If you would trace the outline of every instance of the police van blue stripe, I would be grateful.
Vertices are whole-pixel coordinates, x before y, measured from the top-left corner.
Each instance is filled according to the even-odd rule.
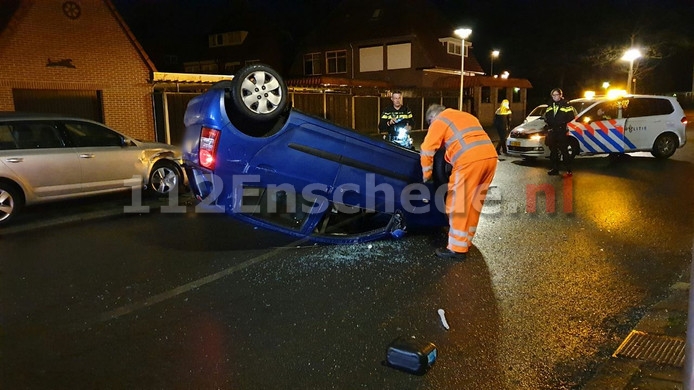
[[[610,133],[606,134],[602,131],[598,131],[598,132],[609,144],[613,146],[613,149],[603,149],[604,151],[608,151],[608,152],[612,151],[623,152],[624,150],[621,139],[619,139],[619,134],[617,134],[617,140],[613,139],[615,138],[610,137]]]

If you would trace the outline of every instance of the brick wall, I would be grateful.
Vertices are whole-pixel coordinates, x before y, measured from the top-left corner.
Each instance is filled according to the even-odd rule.
[[[14,110],[12,88],[35,89],[99,90],[102,94],[103,111],[105,124],[132,137],[148,140],[155,138],[150,77],[152,69],[142,56],[112,12],[108,3],[103,0],[81,0],[72,2],[79,5],[79,17],[75,18],[78,11],[72,9],[66,14],[63,9],[64,0],[23,0],[7,28],[0,33],[0,63],[2,67],[0,74],[0,110]],[[47,66],[49,62],[69,64],[75,67],[57,66]]]

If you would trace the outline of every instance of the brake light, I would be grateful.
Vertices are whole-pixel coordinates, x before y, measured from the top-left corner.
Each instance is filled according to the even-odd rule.
[[[686,126],[688,123],[687,117],[685,115],[683,118],[682,116],[681,123],[684,124]]]
[[[208,169],[213,169],[215,164],[217,147],[219,142],[220,131],[212,128],[202,127],[200,136],[199,153],[200,165]]]

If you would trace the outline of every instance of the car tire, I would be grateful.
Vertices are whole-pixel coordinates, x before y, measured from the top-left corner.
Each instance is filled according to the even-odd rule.
[[[24,204],[24,200],[19,189],[15,185],[4,182],[0,182],[0,225],[5,225],[19,213]]]
[[[679,144],[677,137],[671,133],[665,133],[658,136],[654,142],[651,152],[653,156],[659,159],[666,159],[673,155]]]
[[[452,170],[452,165],[445,160],[445,153],[446,151],[444,147],[440,147],[437,151],[434,156],[433,174],[433,178],[435,186],[439,187],[440,185],[448,183]]]
[[[253,64],[239,70],[232,80],[230,94],[236,112],[244,118],[258,122],[271,122],[278,119],[284,112],[288,103],[288,95],[285,82],[277,72],[265,64]]]
[[[569,152],[573,158],[577,157],[580,153],[580,147],[579,143],[577,139],[573,137],[569,137],[568,143],[569,147]]]
[[[173,191],[181,192],[182,180],[182,174],[177,164],[167,160],[156,162],[150,173],[149,178],[148,193],[153,196],[158,197],[168,196]]]

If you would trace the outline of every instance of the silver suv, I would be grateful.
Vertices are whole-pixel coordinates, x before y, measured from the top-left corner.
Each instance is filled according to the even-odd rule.
[[[57,115],[29,114],[0,112],[0,225],[8,222],[24,205],[119,191],[125,191],[142,186],[152,194],[163,195],[184,186],[185,177],[181,165],[181,155],[178,149],[168,144],[144,142],[130,138],[94,121]]]

